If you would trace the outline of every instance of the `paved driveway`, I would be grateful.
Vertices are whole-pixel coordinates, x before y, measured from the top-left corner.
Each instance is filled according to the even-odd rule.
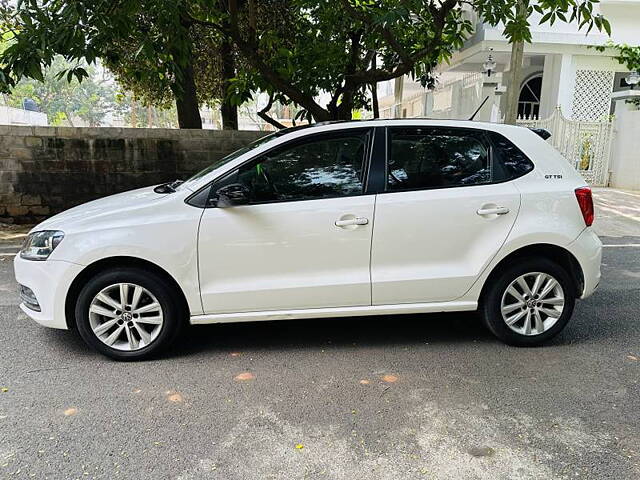
[[[640,478],[640,247],[640,238],[633,235],[634,220],[627,218],[613,236],[605,237],[605,252],[601,287],[593,297],[577,304],[574,317],[564,332],[545,348],[521,349],[504,346],[484,331],[473,314],[463,314],[301,321],[193,327],[168,358],[149,362],[130,364],[112,362],[89,351],[74,333],[40,328],[19,312],[9,256],[0,259],[0,478],[203,479],[548,479],[552,478],[627,479]],[[600,210],[621,206],[601,203]]]

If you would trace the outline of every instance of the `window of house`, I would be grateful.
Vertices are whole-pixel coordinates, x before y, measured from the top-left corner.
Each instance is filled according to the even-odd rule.
[[[409,127],[389,128],[389,146],[387,172],[387,191],[394,191],[463,186],[491,183],[491,169],[489,153],[481,132],[475,132],[461,129]]]
[[[539,118],[540,108],[540,102],[542,86],[542,76],[536,76],[526,81],[522,86],[520,91],[518,103],[518,116],[522,118]]]
[[[365,159],[369,135],[367,130],[353,130],[343,133],[317,136],[277,148],[244,165],[214,186],[214,191],[228,183],[241,183],[249,189],[251,203],[261,203],[342,197],[362,194],[364,189]]]

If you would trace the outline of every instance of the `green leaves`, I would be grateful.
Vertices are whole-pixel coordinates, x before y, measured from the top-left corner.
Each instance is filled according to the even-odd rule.
[[[258,91],[266,91],[280,104],[295,103],[304,118],[347,118],[353,109],[370,108],[368,90],[373,83],[408,74],[426,86],[434,86],[434,70],[439,63],[447,62],[473,32],[477,17],[492,25],[504,25],[504,34],[511,41],[532,42],[531,23],[576,22],[586,32],[594,29],[610,34],[610,23],[593,8],[599,0],[446,0],[435,2],[420,0],[257,0],[237,2],[238,11],[232,14],[229,1],[193,0],[127,0],[88,2],[84,0],[20,0],[9,14],[0,15],[16,33],[0,56],[0,89],[9,90],[23,77],[40,80],[57,55],[62,55],[72,64],[59,77],[69,82],[84,82],[87,78],[86,65],[101,59],[115,74],[119,82],[145,103],[165,105],[182,92],[186,65],[193,65],[199,101],[210,104],[225,97],[235,106],[252,100]],[[231,44],[234,69],[223,69],[221,50],[222,44]],[[319,106],[319,96],[326,100]]]
[[[635,71],[640,72],[640,45],[636,46],[632,46],[625,44],[615,44],[610,41],[603,45],[591,47],[602,53],[607,49],[613,49],[618,52],[615,58],[620,64],[625,66],[630,71]]]
[[[84,78],[88,78],[90,76],[85,69],[81,67],[73,67],[71,68],[63,69],[55,74],[55,78],[58,80],[65,78],[68,83],[71,83],[74,78],[75,77],[80,84]],[[43,81],[45,79],[37,79]],[[35,76],[31,78],[36,78]]]
[[[103,82],[96,73],[95,67],[90,67],[85,64],[72,64],[61,57],[55,57],[51,65],[45,72],[42,80],[30,79],[24,79],[13,86],[11,93],[7,98],[9,105],[21,108],[25,99],[31,99],[39,105],[42,111],[47,113],[50,124],[68,123],[71,118],[79,117],[90,125],[98,125],[107,113],[115,108],[116,100],[116,93],[115,88],[110,82]]]

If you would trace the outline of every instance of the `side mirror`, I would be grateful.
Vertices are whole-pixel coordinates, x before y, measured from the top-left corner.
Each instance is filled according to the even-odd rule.
[[[238,183],[234,183],[222,187],[215,192],[216,206],[222,208],[230,207],[236,205],[244,205],[249,203],[250,195],[249,189],[244,185]]]

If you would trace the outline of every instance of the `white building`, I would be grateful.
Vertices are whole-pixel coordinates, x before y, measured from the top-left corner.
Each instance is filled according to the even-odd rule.
[[[11,107],[4,105],[0,105],[0,125],[27,125],[44,126],[48,125],[47,115],[45,113],[21,109]]]
[[[591,47],[604,44],[610,39],[606,34],[593,30],[588,34],[578,30],[577,24],[558,21],[553,25],[546,23],[539,26],[540,14],[534,13],[530,20],[533,42],[525,44],[521,84],[517,86],[519,93],[518,113],[524,123],[534,123],[549,127],[562,128],[562,135],[556,135],[554,142],[570,161],[583,170],[586,178],[594,184],[607,184],[614,176],[609,167],[616,164],[609,161],[610,152],[619,150],[614,139],[614,130],[621,127],[611,122],[616,102],[612,101],[612,94],[630,89],[624,80],[628,73],[627,69],[614,58],[616,51],[608,48],[603,54]],[[489,105],[482,109],[484,120],[501,121],[506,95],[500,95],[510,87],[508,74],[511,46],[503,35],[503,26],[492,27],[479,19],[474,12],[468,11],[469,18],[476,26],[475,33],[465,42],[465,46],[454,54],[449,63],[438,66],[439,82],[434,91],[426,91],[407,77],[401,82],[387,82],[379,87],[381,117],[423,117],[467,119],[489,95]],[[640,0],[603,0],[596,6],[610,22],[612,29],[611,39],[615,44],[640,45]],[[491,54],[497,65],[490,79],[483,72],[483,64]],[[640,177],[635,184],[640,188]],[[552,117],[558,117],[552,125]]]

